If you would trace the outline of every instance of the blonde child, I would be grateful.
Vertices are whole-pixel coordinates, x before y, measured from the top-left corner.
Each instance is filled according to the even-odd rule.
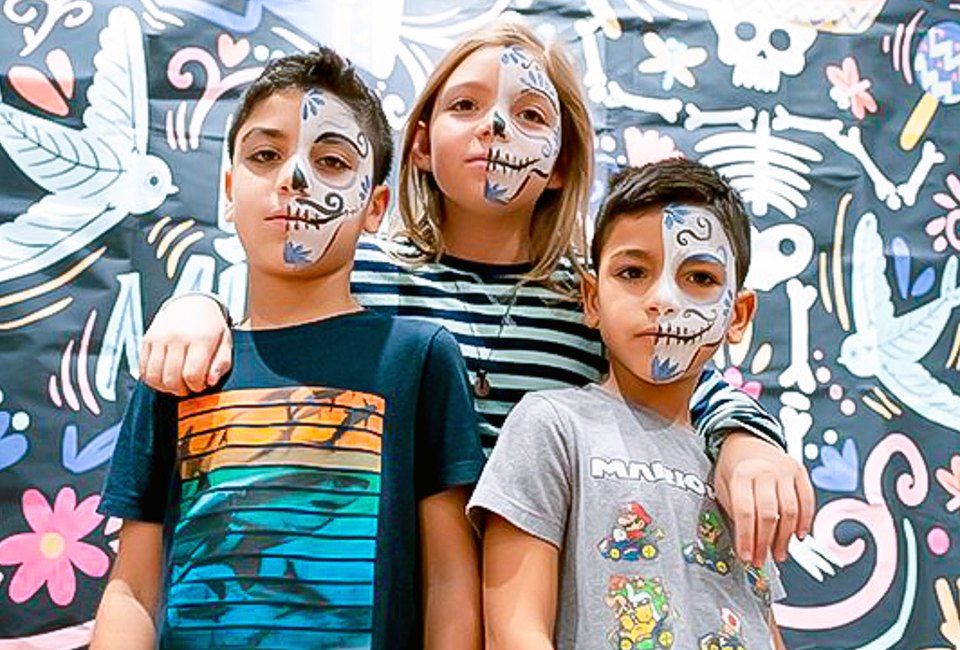
[[[398,205],[405,237],[391,241],[370,237],[361,239],[353,280],[353,291],[362,304],[396,315],[416,317],[443,325],[456,337],[467,363],[477,407],[483,421],[482,442],[489,451],[509,410],[529,391],[585,384],[597,380],[607,367],[598,335],[584,324],[581,304],[571,297],[578,283],[576,241],[580,215],[586,213],[593,169],[593,136],[587,105],[573,64],[558,45],[546,46],[527,28],[514,22],[497,22],[463,39],[441,59],[411,111],[401,151]],[[778,558],[784,557],[791,533],[805,534],[811,517],[812,493],[803,468],[776,446],[785,444],[779,424],[753,400],[725,384],[716,372],[705,372],[692,401],[693,420],[711,452],[719,451],[717,485],[721,501],[736,523],[738,553],[760,563],[772,545]],[[140,371],[147,385],[178,394],[201,390],[218,380],[229,368],[230,333],[218,304],[207,297],[186,296],[160,310],[144,340]]]

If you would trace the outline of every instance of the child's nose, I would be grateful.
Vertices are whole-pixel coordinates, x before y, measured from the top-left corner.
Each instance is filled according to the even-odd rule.
[[[503,114],[497,107],[493,107],[490,111],[479,124],[480,137],[496,140],[503,140],[507,139],[507,127],[506,120]]]
[[[309,189],[309,184],[302,166],[299,160],[293,159],[286,167],[281,178],[281,189],[293,193],[301,193]]]

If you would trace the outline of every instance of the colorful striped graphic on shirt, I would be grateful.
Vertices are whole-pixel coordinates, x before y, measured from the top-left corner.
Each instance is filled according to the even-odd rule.
[[[184,400],[179,407],[178,453],[181,488],[180,516],[172,538],[170,585],[163,643],[188,648],[233,645],[250,648],[369,648],[372,638],[377,525],[381,492],[381,459],[385,404],[381,396],[332,388],[291,387],[287,388],[236,390]]]

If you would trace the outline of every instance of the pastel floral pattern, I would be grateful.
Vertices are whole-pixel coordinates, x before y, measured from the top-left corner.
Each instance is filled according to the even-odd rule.
[[[759,399],[762,393],[762,387],[761,383],[755,380],[746,380],[740,368],[731,366],[724,371],[723,376],[726,382],[731,386],[738,389],[756,399]]]
[[[951,459],[949,468],[937,468],[935,475],[938,482],[951,496],[945,507],[950,512],[954,512],[960,509],[960,455],[954,455]]]
[[[624,146],[629,166],[638,167],[650,163],[671,158],[681,158],[685,156],[679,151],[673,139],[654,129],[642,130],[636,127],[628,127],[623,131]]]
[[[849,110],[858,120],[863,120],[867,113],[876,113],[878,109],[876,101],[869,91],[872,85],[870,80],[861,78],[856,60],[849,56],[844,58],[840,66],[832,65],[826,67],[826,75],[832,86],[829,94],[840,110]]]
[[[960,198],[960,178],[955,174],[951,173],[946,178],[946,185],[949,192],[940,192],[934,195],[933,201],[947,212],[927,222],[925,230],[928,235],[934,238],[933,245],[934,251],[940,253],[946,251],[948,244],[956,251],[960,251]]]
[[[103,577],[109,568],[109,558],[103,550],[81,540],[93,531],[104,519],[96,511],[101,498],[96,494],[84,499],[78,506],[76,492],[70,487],[64,487],[58,493],[52,508],[43,494],[35,489],[26,490],[22,496],[23,514],[32,531],[13,535],[0,542],[0,565],[19,565],[9,584],[9,598],[15,603],[23,603],[32,597],[45,585],[53,603],[61,607],[71,604],[76,594],[76,581],[75,568],[92,577]]]
[[[676,81],[688,88],[692,88],[696,84],[696,80],[690,69],[703,64],[708,58],[707,50],[700,47],[689,47],[682,42],[672,37],[665,40],[655,32],[648,32],[643,35],[643,43],[652,56],[640,62],[636,68],[642,73],[653,74],[663,74],[661,86],[664,91],[672,90]]]

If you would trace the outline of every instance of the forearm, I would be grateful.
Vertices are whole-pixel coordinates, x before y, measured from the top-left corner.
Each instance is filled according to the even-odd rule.
[[[532,629],[528,621],[520,620],[520,617],[514,617],[509,621],[499,621],[486,627],[486,650],[553,650],[552,634],[545,630]]]
[[[114,650],[120,648],[127,650],[152,650],[156,644],[156,632],[153,612],[137,598],[128,584],[120,580],[111,580],[105,590],[97,613],[92,642],[90,646],[91,650]]]
[[[479,650],[482,646],[481,594],[479,578],[475,575],[472,580],[468,577],[445,584],[428,586],[425,599],[424,624],[424,648],[428,650]]]
[[[771,612],[769,616],[770,628],[772,633],[775,650],[788,650],[773,616]]]

